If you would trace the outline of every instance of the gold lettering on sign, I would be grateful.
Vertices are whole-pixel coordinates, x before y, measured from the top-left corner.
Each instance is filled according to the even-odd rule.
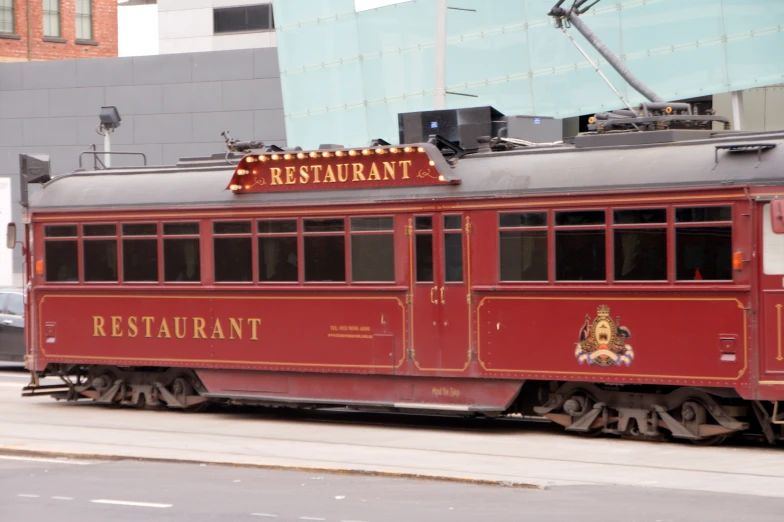
[[[324,181],[325,183],[329,182],[331,183],[335,183],[336,181],[335,175],[331,165],[327,165],[326,171],[324,177]]]
[[[348,181],[349,171],[349,165],[347,164],[338,164],[337,167],[337,171],[338,180],[341,182],[346,182]]]
[[[202,339],[223,340],[227,339],[224,328],[228,323],[229,331],[229,340],[243,340],[243,325],[249,325],[251,330],[250,341],[258,341],[261,318],[250,318],[246,319],[228,317],[209,319],[198,317],[175,317],[171,318],[161,317],[145,316],[141,318],[144,325],[145,337],[154,337],[164,339],[173,339],[171,321],[173,321],[174,335],[177,339],[185,339],[188,335],[189,325],[193,330],[193,339]],[[109,316],[111,331],[107,334],[107,318],[103,316],[92,316],[93,330],[93,337],[107,337],[130,338],[137,337],[139,331],[138,316]],[[207,331],[212,332],[208,337]]]
[[[313,171],[314,177],[314,183],[320,183],[319,176],[322,166],[320,165],[315,165],[311,166],[311,168],[312,173]]]
[[[401,165],[403,169],[403,174],[402,179],[409,179],[408,168],[412,163],[412,161],[410,160],[404,160],[406,161],[401,161],[400,160],[399,165]]]
[[[105,337],[106,335],[104,331],[104,318],[100,316],[93,316],[93,337]]]
[[[365,181],[364,170],[364,165],[360,163],[352,163],[353,173],[353,182],[361,181]]]
[[[309,176],[308,167],[304,165],[300,167],[300,183],[303,184],[307,184],[309,180],[310,174]]]
[[[395,166],[396,162],[387,162],[383,162],[384,170],[384,180],[395,180]]]
[[[282,173],[280,168],[274,167],[270,169],[271,183],[272,185],[276,185],[283,184],[283,182],[281,178]]]
[[[374,161],[371,165],[369,174],[367,179],[370,180],[380,181],[381,179],[377,165]]]
[[[296,170],[294,166],[287,166],[285,167],[286,177],[286,184],[296,184],[295,171]]]

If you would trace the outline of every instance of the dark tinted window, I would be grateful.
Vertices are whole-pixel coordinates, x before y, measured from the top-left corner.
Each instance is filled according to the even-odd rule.
[[[529,213],[503,213],[499,215],[499,227],[503,228],[518,227],[541,227],[547,225],[547,214],[544,212],[533,212]]]
[[[97,225],[83,225],[83,235],[87,237],[96,236],[115,236],[117,227],[113,224],[101,224]]]
[[[462,227],[462,216],[458,215],[449,215],[443,217],[444,223],[444,230],[460,230]]]
[[[667,231],[663,228],[650,229],[615,229],[614,234],[614,276],[617,281],[644,281],[667,280]]]
[[[117,241],[113,239],[111,240],[84,240],[83,246],[84,280],[90,282],[115,282],[118,280],[117,265]]]
[[[153,223],[147,224],[126,224],[122,225],[122,231],[123,235],[132,236],[149,236],[157,234],[157,225]]]
[[[335,219],[312,219],[304,220],[304,232],[327,232],[344,231],[344,219],[340,218]]]
[[[660,223],[665,223],[667,219],[666,214],[666,209],[631,209],[629,210],[615,210],[613,213],[613,222],[616,224],[637,224]]]
[[[44,229],[44,233],[45,237],[77,237],[77,227],[74,225],[68,225],[64,226],[56,225],[47,225]]]
[[[217,222],[213,224],[213,234],[251,234],[251,224],[249,221],[245,222],[241,221],[242,222]]]
[[[555,213],[555,224],[558,226],[575,226],[600,225],[605,223],[605,212],[600,210],[598,211],[563,211]]]
[[[732,248],[731,226],[723,227],[679,227],[675,228],[676,240],[676,279],[681,280],[732,280]]]
[[[252,281],[252,237],[216,237],[213,239],[214,251],[214,273],[215,281],[220,282],[248,282]]]
[[[238,7],[218,8],[214,8],[214,34],[224,33],[252,31],[270,30],[274,28],[273,12],[271,4],[255,5]]]
[[[416,280],[418,282],[433,282],[433,238],[432,234],[415,234]]]
[[[288,282],[298,282],[298,259],[297,236],[288,237],[258,237],[259,253],[259,279],[263,282],[273,282],[277,281]]]
[[[432,216],[415,216],[415,230],[432,230]]]
[[[394,281],[394,234],[368,234],[366,235],[352,235],[351,240],[352,270],[352,281],[366,281],[389,282]]]
[[[547,230],[536,231],[500,231],[500,281],[547,281],[548,277],[547,262]]]
[[[198,238],[183,238],[179,239],[165,239],[163,251],[164,267],[164,280],[170,282],[196,282],[200,281],[200,251]]]
[[[343,235],[326,235],[322,236],[304,236],[305,281],[340,282],[345,282],[345,239]]]
[[[163,223],[163,235],[199,235],[199,223]]]
[[[364,231],[389,231],[393,230],[393,217],[368,217],[366,218],[351,218],[351,232]]]
[[[605,266],[605,230],[557,230],[555,239],[556,255],[556,280],[563,281],[601,281],[606,279]]]
[[[158,282],[158,243],[156,239],[123,239],[123,280],[131,282]]]
[[[297,224],[296,220],[267,220],[267,221],[258,221],[258,233],[268,234],[269,233],[297,233]]]
[[[78,281],[78,252],[77,241],[47,241],[45,245],[46,280],[52,282],[67,282]]]
[[[462,237],[462,233],[449,233],[444,235],[444,279],[448,282],[454,282],[463,281],[463,264]]]
[[[722,207],[706,207],[684,208],[675,208],[675,218],[676,222],[703,222],[726,221],[731,221],[731,207],[726,206]]]

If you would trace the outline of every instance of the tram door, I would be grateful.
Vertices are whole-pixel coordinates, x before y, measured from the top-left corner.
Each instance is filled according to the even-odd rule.
[[[784,380],[784,349],[782,340],[784,336],[784,234],[776,232],[772,225],[772,203],[765,203],[762,207],[761,225],[762,231],[762,245],[761,268],[759,280],[762,293],[761,300],[761,334],[762,348],[760,358],[760,380]]]
[[[414,367],[422,371],[437,371],[454,372],[466,369],[469,356],[470,333],[466,257],[466,216],[462,213],[437,213],[426,215],[414,215],[412,250],[413,264],[412,271],[414,291],[412,313],[412,340]]]

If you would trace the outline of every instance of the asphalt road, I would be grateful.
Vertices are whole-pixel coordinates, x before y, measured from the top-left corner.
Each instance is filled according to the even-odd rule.
[[[20,457],[20,451],[96,455],[198,462],[209,465],[226,464],[322,470],[379,472],[397,477],[410,475],[536,485],[546,487],[585,486],[588,493],[573,493],[583,502],[593,496],[613,507],[633,495],[671,495],[674,489],[690,500],[694,495],[720,493],[726,496],[712,497],[713,504],[737,494],[757,497],[763,506],[769,499],[784,502],[784,453],[782,449],[741,445],[707,448],[681,443],[652,443],[605,438],[590,439],[567,434],[551,424],[449,419],[433,417],[329,411],[319,412],[241,408],[221,409],[199,414],[106,407],[88,402],[59,403],[47,397],[23,398],[18,394],[28,378],[24,372],[0,370],[0,455]],[[568,494],[553,504],[553,509],[570,507]],[[31,492],[44,499],[72,494]],[[615,489],[633,485],[640,489]],[[687,511],[689,501],[685,499],[682,508]],[[743,510],[739,515],[748,515],[754,511]]]
[[[696,520],[775,522],[781,521],[782,500],[748,496],[623,487],[569,486],[539,490],[375,477],[308,473],[208,465],[122,461],[88,461],[0,456],[0,520],[7,522],[54,520],[59,522],[124,521],[246,521],[425,522],[496,522],[530,520],[556,522],[594,521],[601,522],[692,522]]]

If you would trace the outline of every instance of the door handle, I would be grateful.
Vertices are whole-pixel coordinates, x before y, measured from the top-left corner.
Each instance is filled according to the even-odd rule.
[[[430,300],[431,304],[436,304],[437,306],[438,302],[437,299],[434,298],[434,293],[437,289],[439,287],[435,286],[432,289],[431,287],[430,296]]]
[[[445,304],[444,293],[444,287],[442,286],[440,290],[441,304],[443,305]]]

